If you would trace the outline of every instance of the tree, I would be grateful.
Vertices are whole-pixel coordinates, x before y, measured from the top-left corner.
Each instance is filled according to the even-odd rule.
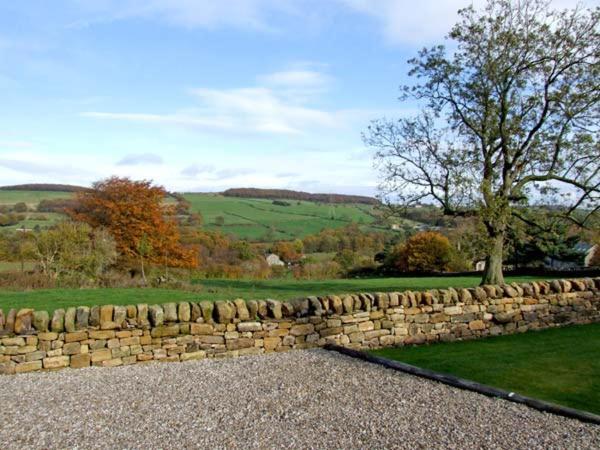
[[[167,192],[162,186],[155,186],[149,180],[133,181],[127,178],[114,177],[94,183],[92,190],[76,192],[77,205],[68,212],[76,220],[87,223],[93,227],[105,227],[115,239],[118,252],[123,263],[133,263],[145,259],[149,262],[159,264],[167,264],[174,267],[193,267],[198,263],[193,251],[181,245],[179,231],[173,216],[174,210],[163,202]],[[146,248],[151,248],[151,254],[141,254]]]
[[[390,266],[400,271],[419,272],[446,271],[451,258],[451,246],[448,238],[437,232],[420,232],[411,237],[404,243],[396,245],[387,257],[386,265]]]
[[[461,19],[448,34],[454,45],[450,51],[441,45],[422,50],[410,63],[412,67],[410,75],[417,78],[413,86],[404,86],[401,100],[417,101],[424,108],[420,116],[393,121],[376,120],[364,135],[365,142],[377,149],[376,159],[382,171],[381,196],[389,203],[412,205],[422,202],[436,202],[447,215],[477,215],[485,227],[489,244],[482,283],[503,283],[502,265],[506,233],[513,219],[530,220],[521,213],[532,203],[554,205],[554,212],[583,227],[600,209],[600,147],[598,141],[598,125],[600,98],[599,29],[600,9],[552,11],[544,0],[489,0],[481,13],[470,7],[459,11]]]
[[[65,221],[60,223],[54,227],[37,233],[32,233],[33,243],[33,255],[42,272],[49,277],[56,278],[63,276],[84,276],[91,279],[95,279],[114,263],[117,255],[115,241],[106,230],[101,228],[93,229],[88,224]]]

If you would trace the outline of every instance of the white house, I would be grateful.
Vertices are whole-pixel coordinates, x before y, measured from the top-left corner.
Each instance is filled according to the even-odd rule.
[[[266,258],[267,263],[270,267],[275,266],[283,266],[285,265],[278,255],[274,254],[269,254]]]

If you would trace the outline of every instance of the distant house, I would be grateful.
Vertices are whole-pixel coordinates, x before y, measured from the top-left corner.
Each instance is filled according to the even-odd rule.
[[[283,266],[285,265],[278,255],[274,254],[269,254],[266,258],[267,263],[270,267],[275,266]]]
[[[576,269],[582,267],[589,267],[595,250],[598,245],[593,245],[586,242],[580,242],[572,249],[580,255],[580,261],[567,260],[563,260],[559,258],[547,257],[544,261],[545,267],[560,270],[565,270]]]

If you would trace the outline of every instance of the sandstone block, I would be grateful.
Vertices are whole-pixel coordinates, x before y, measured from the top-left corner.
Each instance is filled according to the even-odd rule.
[[[137,313],[137,317],[136,315],[137,323],[141,326],[146,326],[149,324],[149,320],[148,316],[149,312],[148,305],[146,304],[138,304],[136,305]]]
[[[206,322],[211,322],[213,319],[214,303],[209,301],[203,301],[199,303],[199,304],[201,311],[203,320]]]
[[[123,360],[120,358],[115,358],[113,359],[103,360],[101,365],[104,367],[115,367],[123,365]]]
[[[97,339],[102,340],[111,339],[115,337],[115,331],[111,330],[90,330],[89,333],[89,338],[92,339]]]
[[[69,342],[71,343],[66,343],[63,348],[63,355],[74,355],[80,353],[81,353],[81,344],[78,342]]]
[[[163,308],[159,305],[151,305],[149,308],[150,323],[155,327],[158,327],[163,325],[165,321],[165,314]]]
[[[198,360],[203,359],[207,356],[205,351],[198,351],[194,352],[184,353],[180,355],[180,361],[184,362],[185,361]]]
[[[176,322],[178,318],[177,315],[177,307],[175,303],[171,302],[170,303],[166,303],[162,305],[164,312],[164,321],[167,322]]]
[[[27,334],[33,331],[32,325],[33,321],[33,309],[25,308],[27,309],[21,309],[16,313],[14,325],[14,332],[17,334]]]
[[[282,340],[278,337],[265,337],[263,343],[265,350],[269,351],[274,350],[280,345],[281,341]]]
[[[41,360],[47,356],[46,352],[44,351],[38,351],[40,350],[26,354],[25,356],[25,360],[28,361],[34,361]]]
[[[127,317],[127,308],[124,306],[114,306],[113,311],[113,321],[115,325],[116,328],[120,328],[123,327]]]
[[[61,368],[69,366],[70,360],[69,356],[57,356],[53,357],[43,358],[43,367],[46,369],[54,369]]]
[[[66,311],[64,319],[64,327],[65,331],[70,332],[75,332],[76,330],[75,322],[76,318],[76,308],[74,307],[70,307],[66,309]]]
[[[239,332],[250,332],[261,331],[262,327],[261,323],[257,322],[241,322],[237,324],[237,328]]]
[[[485,327],[485,323],[481,320],[477,320],[469,322],[469,329],[473,330],[474,331],[483,330],[487,327]]]
[[[85,329],[88,327],[89,321],[90,312],[90,308],[86,306],[81,306],[76,309],[76,328],[79,329]]]
[[[151,336],[156,338],[157,337],[166,337],[177,336],[180,331],[178,323],[171,325],[156,327],[151,330]]]
[[[241,320],[243,321],[250,320],[250,313],[247,306],[245,301],[242,299],[237,299],[233,301],[236,311],[236,317]]]
[[[99,362],[111,359],[112,358],[112,354],[111,349],[103,348],[104,349],[100,349],[92,351],[90,355],[91,355],[91,361],[94,362]]]
[[[49,315],[47,311],[33,311],[33,325],[35,329],[39,332],[47,332],[48,330],[50,320]]]
[[[14,332],[14,327],[16,315],[17,311],[14,308],[10,309],[6,317],[6,319],[4,327],[4,331],[5,331],[10,334]]]
[[[274,300],[267,300],[267,305],[269,312],[271,316],[272,317],[276,319],[281,319],[283,316],[282,311],[282,307],[281,302]]]
[[[95,327],[99,327],[100,325],[100,307],[98,306],[92,306],[90,309],[89,321],[89,325]]]
[[[193,335],[210,335],[212,334],[214,330],[212,325],[211,324],[199,323],[191,323],[190,326],[190,333]]]
[[[187,302],[180,302],[178,306],[178,318],[180,322],[189,322],[191,319],[191,308],[189,303]]]
[[[113,329],[117,327],[113,321],[113,313],[114,307],[111,305],[104,305],[100,307],[100,328],[104,330],[109,329]]]
[[[224,301],[218,301],[214,304],[216,316],[216,319],[218,322],[223,324],[228,323],[235,317],[235,311],[233,307]]]
[[[64,309],[58,309],[54,311],[51,323],[51,331],[59,333],[64,331],[64,319],[65,313]]]
[[[71,333],[66,333],[64,339],[66,343],[77,342],[82,341],[88,339],[88,332],[86,331],[79,331]]]
[[[91,363],[91,356],[88,354],[79,354],[71,356],[70,367],[73,368],[80,368],[89,367]]]
[[[312,324],[301,324],[297,325],[294,325],[290,330],[290,334],[293,336],[305,336],[313,333],[314,331],[314,325]]]
[[[25,362],[18,364],[15,368],[15,373],[23,373],[41,370],[42,368],[42,362],[41,360],[37,360],[35,361]]]
[[[240,339],[236,339],[228,340],[226,341],[226,345],[228,350],[238,350],[238,349],[254,347],[254,340],[250,338],[238,338]]]

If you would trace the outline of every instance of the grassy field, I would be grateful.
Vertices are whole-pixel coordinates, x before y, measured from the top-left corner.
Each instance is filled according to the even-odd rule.
[[[211,230],[218,230],[242,239],[267,242],[278,240],[291,240],[313,234],[327,228],[339,228],[353,222],[360,224],[363,229],[382,231],[390,228],[374,226],[374,206],[361,204],[329,204],[301,201],[288,201],[289,206],[274,205],[271,199],[251,199],[227,197],[216,194],[188,193],[183,196],[190,202],[192,211],[201,213],[205,220],[204,228]],[[73,193],[48,191],[0,191],[0,205],[13,205],[19,202],[24,202],[34,210],[42,199],[70,198]],[[36,225],[50,226],[63,216],[53,214],[44,214],[49,217],[49,221],[35,221],[35,214],[29,213],[30,218],[10,228],[32,228]],[[224,225],[220,226],[214,223],[219,216],[224,217]],[[407,220],[406,223],[415,224]],[[169,197],[169,202],[174,201]]]
[[[189,193],[184,195],[191,204],[191,209],[195,212],[199,212],[203,215],[206,229],[217,229],[240,238],[260,241],[289,240],[317,233],[326,228],[340,228],[352,222],[360,223],[366,229],[383,229],[373,227],[374,217],[374,210],[372,206],[355,204],[339,204],[335,205],[310,202],[287,201],[291,206],[273,205],[272,200],[236,198],[212,194]],[[225,221],[224,226],[215,225],[215,219],[221,215]]]
[[[0,291],[0,309],[31,307],[35,309],[52,311],[56,309],[71,306],[78,306],[108,304],[162,303],[171,301],[230,300],[238,298],[251,299],[263,299],[270,298],[284,300],[303,296],[365,292],[384,292],[408,290],[423,290],[431,288],[460,287],[469,287],[478,285],[481,279],[477,277],[430,277],[426,278],[384,278],[362,279],[341,279],[317,281],[277,280],[231,280],[213,279],[196,281],[197,291],[171,290],[165,289],[143,288],[77,289],[49,289],[26,291]],[[509,281],[527,281],[531,277],[509,278]]]
[[[13,205],[20,202],[24,202],[31,208],[35,208],[42,199],[56,199],[71,198],[73,194],[68,192],[50,191],[20,191],[0,190],[0,205]]]
[[[374,351],[377,355],[425,368],[454,375],[521,394],[578,409],[600,414],[600,323],[539,331],[509,336],[493,337],[481,340],[436,344],[425,346],[385,349]]]

